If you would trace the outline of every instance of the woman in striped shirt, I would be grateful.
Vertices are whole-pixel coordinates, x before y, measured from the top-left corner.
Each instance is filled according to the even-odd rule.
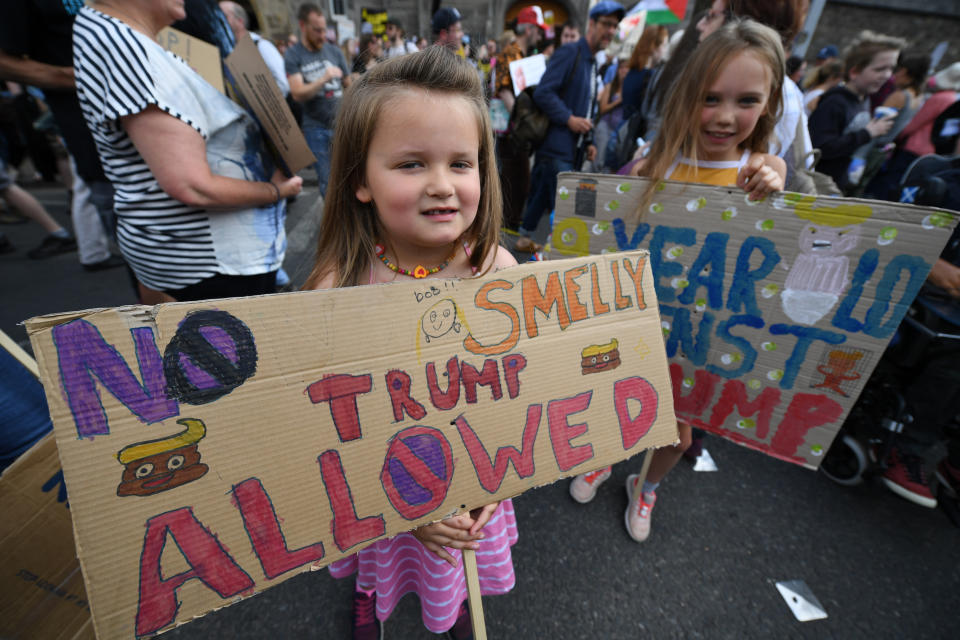
[[[285,199],[300,192],[302,181],[299,177],[285,178],[266,153],[254,119],[191,69],[183,60],[161,48],[155,39],[162,28],[185,16],[182,0],[99,0],[80,10],[74,25],[74,63],[79,101],[108,177],[114,185],[118,245],[141,285],[145,303],[164,299],[193,300],[269,293],[275,291],[275,277],[285,251]]]

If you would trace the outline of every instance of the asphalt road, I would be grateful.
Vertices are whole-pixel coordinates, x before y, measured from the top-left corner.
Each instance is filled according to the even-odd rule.
[[[835,485],[824,476],[711,437],[705,443],[720,469],[716,472],[696,472],[682,461],[661,487],[650,540],[639,546],[623,530],[626,474],[639,470],[640,458],[619,464],[592,504],[583,506],[570,500],[565,482],[531,491],[515,500],[520,538],[513,550],[517,584],[511,594],[483,599],[488,635],[492,639],[666,638],[956,638],[960,600],[960,532],[940,510],[925,509],[903,500],[873,481],[852,489]],[[245,638],[349,638],[350,580],[337,581],[321,571],[301,574],[272,589],[163,634],[170,639]],[[0,225],[20,250],[0,257],[0,328],[28,348],[21,321],[38,314],[133,303],[133,292],[122,269],[90,274],[82,269],[73,253],[41,261],[27,260],[24,251],[39,243],[43,234],[35,225]],[[290,248],[285,266],[297,283],[309,272],[318,216],[316,189],[308,189],[293,206],[288,221]],[[827,619],[798,623],[773,584],[781,580],[804,580],[827,611]],[[416,597],[407,595],[386,625],[387,638],[435,638],[422,627]],[[60,220],[66,222],[64,191],[48,185],[30,188]]]

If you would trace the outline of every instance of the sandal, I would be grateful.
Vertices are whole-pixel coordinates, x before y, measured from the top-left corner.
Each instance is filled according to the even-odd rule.
[[[520,236],[514,245],[513,250],[524,253],[535,253],[542,250],[543,246],[535,242],[530,238],[526,236]]]

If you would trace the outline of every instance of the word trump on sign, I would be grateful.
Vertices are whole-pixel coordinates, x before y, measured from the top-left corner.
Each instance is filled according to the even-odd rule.
[[[816,469],[956,224],[955,215],[947,211],[883,202],[782,193],[754,203],[739,189],[666,182],[659,183],[650,202],[640,209],[648,182],[643,178],[568,173],[560,175],[550,250],[552,257],[582,256],[648,248],[679,419],[767,454]]]
[[[648,254],[639,251],[514,267],[472,279],[422,281],[255,298],[92,311],[35,318],[28,325],[51,409],[94,626],[100,639],[150,636],[253,594],[309,568],[337,560],[381,538],[629,457],[645,449],[674,443],[677,437],[667,363]]]

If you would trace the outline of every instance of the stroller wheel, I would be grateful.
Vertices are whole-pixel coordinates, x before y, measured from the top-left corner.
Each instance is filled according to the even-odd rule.
[[[863,474],[868,464],[866,453],[863,446],[856,438],[846,434],[841,434],[833,443],[819,468],[829,479],[838,484],[845,486],[854,486],[860,484],[863,480]]]

